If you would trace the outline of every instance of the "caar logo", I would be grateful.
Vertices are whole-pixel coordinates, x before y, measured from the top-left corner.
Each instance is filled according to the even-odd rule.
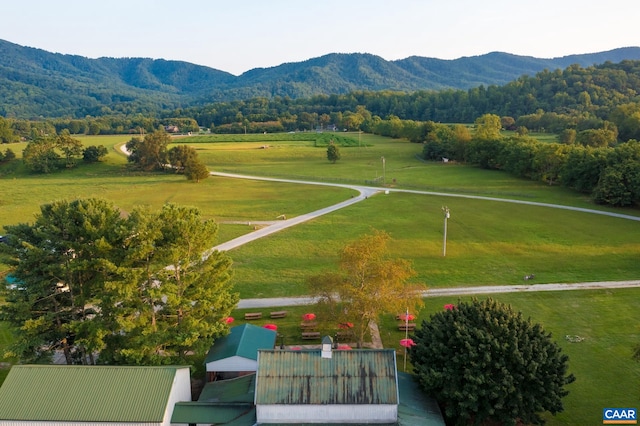
[[[637,410],[634,408],[603,408],[603,424],[615,425],[630,424],[637,424]]]

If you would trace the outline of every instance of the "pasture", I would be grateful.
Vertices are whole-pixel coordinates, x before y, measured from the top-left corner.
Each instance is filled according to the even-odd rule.
[[[621,280],[639,279],[640,273],[640,224],[636,221],[550,208],[464,198],[393,192],[370,197],[362,202],[230,251],[234,264],[234,286],[243,298],[306,295],[306,278],[318,272],[335,269],[338,250],[348,242],[374,229],[386,230],[392,237],[391,255],[412,261],[417,280],[432,288],[494,284],[520,284],[524,275],[535,273],[534,283]],[[213,177],[196,184],[171,173],[142,173],[128,170],[124,156],[115,149],[130,136],[81,137],[85,145],[105,144],[111,151],[104,163],[42,176],[27,174],[19,164],[0,170],[0,226],[32,221],[40,205],[62,198],[99,197],[110,200],[126,212],[141,204],[155,209],[168,202],[195,206],[220,224],[220,243],[253,230],[251,222],[276,220],[281,213],[290,218],[351,198],[356,192],[349,189]],[[384,178],[384,187],[517,199],[612,211],[590,203],[583,195],[540,183],[515,179],[501,172],[482,170],[457,164],[425,163],[418,158],[423,145],[362,134],[359,145],[340,148],[342,159],[333,165],[326,160],[326,148],[315,147],[312,140],[296,140],[290,135],[213,136],[178,139],[174,142],[193,145],[210,170],[284,178],[359,184]],[[637,406],[640,365],[630,360],[631,348],[640,342],[638,315],[640,289],[604,291],[512,294],[498,295],[496,299],[509,303],[549,329],[570,357],[571,370],[577,377],[565,402],[566,411],[548,424],[590,424],[600,420],[602,406]],[[396,348],[400,333],[394,330],[395,319],[385,316],[380,323],[384,345]],[[456,300],[428,298],[421,318]],[[446,257],[442,257],[443,231],[442,205],[450,209]],[[584,342],[572,343],[563,339],[565,335],[585,336]],[[639,209],[616,210],[620,212],[640,217]],[[20,156],[20,144],[10,146]]]

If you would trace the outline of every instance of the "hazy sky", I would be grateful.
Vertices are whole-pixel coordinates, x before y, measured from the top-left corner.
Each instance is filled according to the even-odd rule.
[[[276,66],[286,62],[297,62],[331,53],[372,53],[388,60],[417,56],[447,59],[479,55],[495,51],[545,58],[603,51],[625,46],[640,46],[640,3],[636,0],[393,0],[325,0],[321,1],[287,0],[105,0],[6,0],[0,8],[0,39],[53,52],[91,57],[144,57],[180,60],[211,67],[237,75],[254,68]]]

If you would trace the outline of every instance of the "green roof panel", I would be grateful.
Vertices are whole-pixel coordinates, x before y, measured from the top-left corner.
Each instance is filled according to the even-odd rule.
[[[275,331],[249,324],[244,324],[231,328],[230,334],[216,340],[210,350],[205,360],[205,364],[234,356],[238,356],[249,359],[257,360],[257,351],[260,349],[273,349],[276,341],[277,334]]]
[[[178,369],[187,367],[166,366],[158,367],[93,366],[40,365],[18,365],[12,367],[0,390],[0,419],[13,420],[87,422],[161,422],[163,418],[176,373]]]

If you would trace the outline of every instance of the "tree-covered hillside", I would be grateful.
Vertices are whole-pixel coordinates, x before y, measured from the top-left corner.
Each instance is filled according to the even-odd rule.
[[[526,57],[496,52],[485,55],[449,60],[415,57],[394,61],[387,61],[378,56],[367,54],[331,54],[297,63],[289,63],[269,68],[256,68],[238,76],[210,68],[179,61],[154,60],[146,58],[105,58],[91,59],[79,56],[53,53],[0,40],[0,116],[17,118],[102,116],[112,114],[154,114],[160,111],[261,97],[269,99],[277,97],[296,99],[322,95],[345,94],[357,91],[394,91],[406,93],[429,90],[464,90],[481,86],[503,85],[524,75],[531,75],[546,69],[553,71],[574,64],[586,67],[607,61],[640,60],[640,47],[622,48],[606,52],[549,59]]]

